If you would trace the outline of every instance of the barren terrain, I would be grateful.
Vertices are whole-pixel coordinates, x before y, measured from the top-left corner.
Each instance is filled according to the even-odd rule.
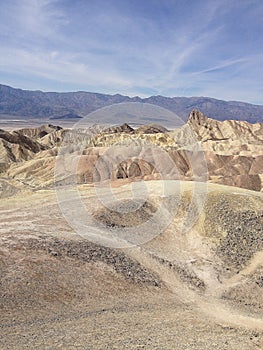
[[[107,248],[93,243],[74,233],[61,215],[53,189],[21,194],[1,200],[1,349],[74,349],[137,349],[141,348],[156,349],[260,349],[263,345],[262,302],[263,298],[262,281],[262,225],[263,215],[262,206],[263,198],[260,193],[216,185],[210,185],[204,211],[191,231],[183,235],[178,230],[193,187],[191,182],[180,183],[184,194],[176,217],[163,233],[143,246],[126,249]],[[79,189],[84,201],[89,203],[94,201],[94,188],[83,184]],[[160,189],[159,182],[147,182],[152,202],[158,201]],[[171,180],[170,187],[172,201],[176,186]],[[127,184],[114,190],[126,192],[130,189]]]
[[[170,131],[157,125],[149,125],[135,130],[126,124],[101,131],[96,129],[91,139],[82,129],[76,134],[51,125],[15,131],[0,131],[1,160],[0,227],[0,349],[178,349],[186,350],[221,349],[245,350],[263,349],[263,260],[262,125],[231,121],[221,122],[213,121],[194,110],[187,125],[180,130]],[[70,147],[69,159],[64,159],[60,146]],[[77,137],[77,148],[69,144]],[[62,143],[69,134],[68,144]],[[114,157],[118,160],[112,168]]]

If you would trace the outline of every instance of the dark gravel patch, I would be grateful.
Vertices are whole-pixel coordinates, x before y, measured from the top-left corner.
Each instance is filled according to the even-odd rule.
[[[147,221],[153,216],[157,209],[153,204],[148,201],[143,202],[132,200],[123,200],[118,203],[113,205],[109,208],[104,207],[96,211],[93,215],[96,220],[101,223],[107,227],[112,228],[120,228],[131,227],[139,225]]]
[[[33,239],[27,240],[26,245],[33,250],[43,250],[52,256],[60,259],[63,257],[67,257],[85,262],[102,262],[113,267],[116,272],[121,274],[133,283],[159,287],[161,286],[161,282],[158,276],[150,271],[146,270],[140,263],[132,259],[119,250],[101,246],[86,240],[80,241],[61,240],[56,238],[50,238],[46,239],[41,239],[37,240]]]
[[[224,262],[238,270],[244,267],[248,261],[252,258],[255,253],[263,249],[263,210],[258,209],[262,207],[262,199],[242,196],[238,196],[234,201],[232,196],[217,196],[215,202],[213,197],[206,208],[206,215],[205,226],[217,240],[216,247],[216,253]]]

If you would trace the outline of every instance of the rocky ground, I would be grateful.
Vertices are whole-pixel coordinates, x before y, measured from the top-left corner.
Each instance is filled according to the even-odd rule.
[[[181,224],[192,200],[194,184],[190,182],[181,182],[181,198],[178,209],[171,223],[155,238],[138,247],[122,248],[103,247],[76,234],[70,225],[61,214],[54,190],[26,191],[1,200],[0,272],[1,294],[0,349],[196,349],[263,349],[262,230],[262,193],[213,184],[209,185],[203,210],[189,232],[180,235]],[[166,198],[162,198],[160,181],[147,182],[149,193],[149,203],[139,211],[130,212],[127,226],[131,227],[133,214],[137,224],[155,214],[158,206],[162,200],[168,200],[170,206],[177,201],[177,182],[168,183]],[[118,207],[113,205],[107,210],[93,210],[94,218],[99,215],[102,224],[107,231],[111,222],[116,224]],[[79,190],[84,203],[96,208],[94,188],[88,185],[80,185]],[[130,183],[112,188],[116,195],[126,194],[130,188]],[[121,225],[111,225],[111,230],[124,229],[125,220],[121,220]],[[127,200],[120,199],[119,205],[127,205]],[[152,231],[156,228],[153,220]],[[205,187],[201,187],[200,192],[204,191]]]
[[[68,131],[60,127],[48,125],[12,131],[0,130],[0,349],[182,349],[250,350],[263,349],[263,228],[262,160],[263,129],[261,124],[232,121],[219,122],[206,117],[197,111],[193,111],[186,125],[179,129],[170,131],[158,125],[146,125],[136,129],[126,124],[104,129],[100,126]]]

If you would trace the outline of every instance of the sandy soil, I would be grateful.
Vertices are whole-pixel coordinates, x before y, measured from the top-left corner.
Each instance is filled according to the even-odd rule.
[[[262,194],[220,185],[210,185],[204,208],[195,224],[187,234],[179,235],[180,225],[187,210],[193,187],[193,183],[182,183],[182,194],[177,214],[168,227],[152,240],[140,246],[126,249],[103,247],[76,234],[61,213],[54,190],[19,193],[11,197],[1,199],[0,208],[1,235],[0,254],[1,288],[0,349],[205,349],[263,349],[262,256]],[[245,227],[249,227],[249,231],[258,245],[247,242],[242,247],[243,253],[240,259],[236,246],[245,232]],[[84,203],[94,206],[94,188],[84,185],[79,188]],[[160,200],[160,182],[148,182],[151,202],[158,204]],[[120,197],[126,193],[130,184],[114,187]],[[233,224],[225,219],[231,215],[238,221]],[[175,200],[171,193],[169,200]],[[109,212],[105,216],[109,221]],[[253,217],[250,212],[253,207]]]

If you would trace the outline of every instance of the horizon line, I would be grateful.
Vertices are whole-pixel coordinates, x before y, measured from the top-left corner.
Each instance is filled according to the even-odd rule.
[[[114,93],[98,92],[83,90],[67,90],[69,91],[53,90],[53,91],[42,89],[32,89],[26,88],[16,87],[6,84],[4,84],[0,83],[0,86],[4,86],[12,89],[26,91],[31,92],[52,93],[64,94],[71,93],[87,93],[101,95],[114,96],[118,95],[123,97],[127,97],[131,99],[140,98],[138,99],[144,100],[155,97],[161,97],[169,99],[180,98],[204,98],[213,99],[218,101],[229,102],[240,103],[252,105],[257,106],[263,106],[263,103],[253,103],[242,100],[227,100],[220,98],[219,98],[207,96],[187,95],[189,96],[184,95],[178,96],[168,96],[157,94],[159,95],[150,95],[147,97],[143,97],[138,95],[132,96],[120,93],[121,92]]]

